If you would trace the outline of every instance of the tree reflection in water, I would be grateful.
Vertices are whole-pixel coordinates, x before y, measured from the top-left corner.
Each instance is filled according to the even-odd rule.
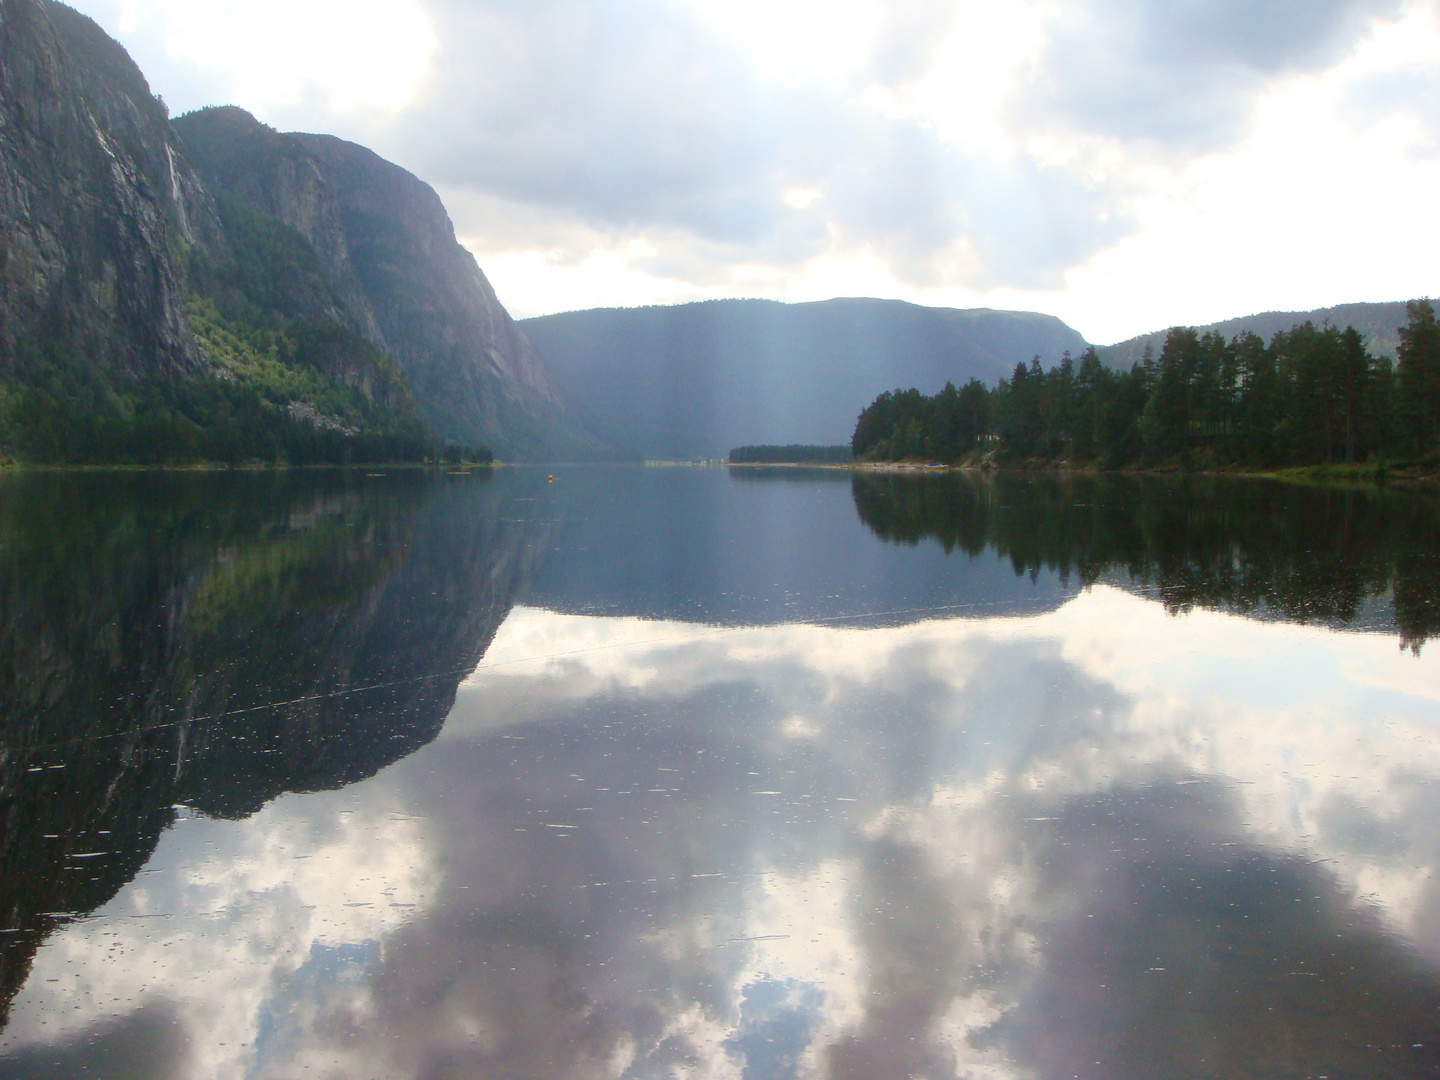
[[[976,556],[991,548],[1010,560],[1018,576],[1048,570],[1088,585],[1104,580],[1142,589],[1175,614],[1199,607],[1310,624],[1372,627],[1377,619],[1394,626],[1403,645],[1417,651],[1440,631],[1440,500],[1428,492],[1319,488],[1249,479],[1136,477],[1121,475],[857,473],[852,492],[861,519],[883,540],[914,545],[933,538],[947,550]]]

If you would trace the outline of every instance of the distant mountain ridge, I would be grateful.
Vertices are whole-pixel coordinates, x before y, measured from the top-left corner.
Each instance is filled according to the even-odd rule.
[[[651,459],[719,458],[735,446],[766,444],[838,444],[848,442],[859,410],[883,390],[914,386],[937,392],[948,380],[960,384],[974,376],[991,383],[1038,354],[1049,364],[1087,348],[1082,336],[1057,318],[1033,313],[922,307],[900,301],[846,298],[798,305],[764,300],[720,300],[674,306],[578,311],[524,320],[519,324],[565,393],[583,403],[586,425],[629,457]]]
[[[1320,325],[1328,322],[1342,329],[1352,325],[1364,335],[1371,354],[1393,359],[1399,342],[1397,329],[1406,323],[1405,302],[1395,302],[1346,304],[1306,311],[1288,312],[1264,312],[1197,327],[1201,333],[1216,332],[1229,339],[1246,332],[1253,332],[1268,342],[1274,334],[1287,331],[1307,321]],[[1111,368],[1127,369],[1142,360],[1147,346],[1158,356],[1169,329],[1151,332],[1099,349],[1102,360]]]

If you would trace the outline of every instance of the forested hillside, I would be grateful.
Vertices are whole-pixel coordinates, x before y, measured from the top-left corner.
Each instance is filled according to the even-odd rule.
[[[1359,330],[1303,323],[1266,341],[1251,332],[1230,339],[1219,333],[1178,328],[1169,332],[1158,355],[1117,373],[1103,364],[1095,348],[1047,369],[1036,359],[990,387],[976,379],[929,397],[916,390],[883,393],[860,416],[851,444],[857,459],[871,461],[918,459],[953,462],[984,451],[1000,461],[1069,461],[1116,467],[1145,463],[1200,467],[1232,465],[1258,467],[1376,461],[1434,464],[1440,457],[1440,336],[1432,303],[1424,299],[1407,304],[1405,325],[1397,328],[1397,361],[1371,354]]]
[[[854,461],[851,447],[843,445],[831,446],[791,445],[783,446],[763,445],[732,448],[726,459],[731,465],[769,464],[845,465]]]

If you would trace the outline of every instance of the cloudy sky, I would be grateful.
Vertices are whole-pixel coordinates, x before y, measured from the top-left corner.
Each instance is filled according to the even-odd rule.
[[[1053,312],[1099,343],[1178,322],[1197,323],[1258,311],[1440,294],[1440,217],[1431,208],[1440,183],[1440,3],[1435,0],[71,0],[129,48],[175,113],[212,103],[238,103],[279,128],[332,132],[368,144],[434,184],[507,305],[519,316],[585,307],[748,295],[794,300],[875,294],[940,305],[1014,307]]]

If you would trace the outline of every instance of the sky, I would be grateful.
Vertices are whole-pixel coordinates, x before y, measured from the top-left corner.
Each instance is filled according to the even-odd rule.
[[[518,317],[575,309],[745,296],[794,301],[872,295],[941,306],[1017,308],[1056,314],[1098,344],[1178,323],[1198,324],[1261,311],[1440,294],[1440,214],[1440,0],[71,0],[127,47],[175,114],[211,104],[238,104],[279,129],[329,132],[370,146],[433,184],[505,304]]]

